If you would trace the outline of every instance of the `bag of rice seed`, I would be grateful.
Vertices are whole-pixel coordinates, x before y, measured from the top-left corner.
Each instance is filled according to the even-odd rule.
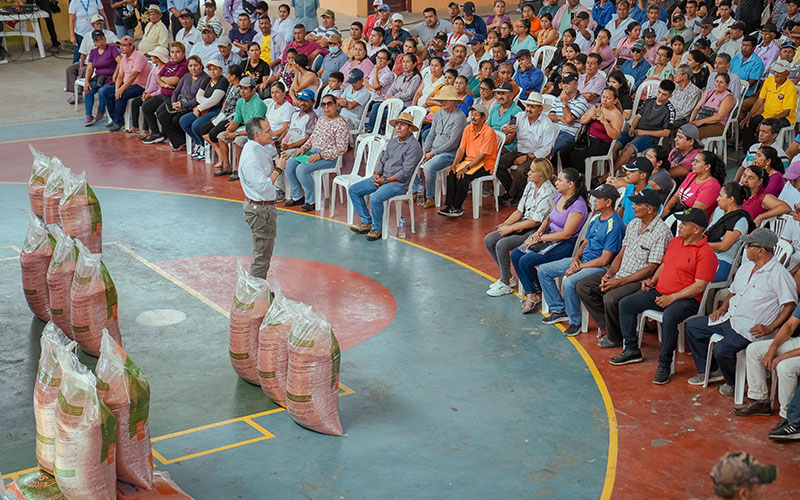
[[[237,374],[246,381],[254,385],[259,385],[259,379],[256,366],[257,362],[259,327],[269,307],[270,301],[270,294],[269,285],[266,280],[252,276],[237,262],[238,279],[230,312],[230,328],[229,351],[232,365]]]
[[[50,163],[50,159],[45,155],[29,145],[29,148],[33,156],[33,163],[31,176],[28,182],[28,189],[31,206],[34,214],[40,219],[44,220],[44,190],[51,170]]]
[[[154,474],[153,489],[149,490],[138,488],[121,481],[117,482],[117,500],[193,500],[193,498],[187,494],[173,481],[168,472],[164,471],[156,471]]]
[[[302,426],[321,433],[342,436],[343,432],[339,416],[338,393],[340,369],[340,351],[338,342],[329,324],[320,314],[311,313],[302,315],[293,320],[288,346],[289,355],[286,388],[286,408],[292,419]]]
[[[52,257],[46,275],[51,320],[69,337],[71,337],[70,293],[77,261],[78,251],[73,239],[64,233],[59,226],[52,224],[46,227],[55,241]]]
[[[121,336],[118,323],[117,308],[117,293],[112,279],[99,253],[92,253],[79,241],[75,241],[79,250],[70,295],[70,309],[72,336],[80,345],[83,351],[96,357],[99,353],[103,329],[107,329],[114,340],[121,344]]]
[[[281,294],[276,286],[275,297],[260,327],[258,345],[259,345],[257,366],[260,386],[265,394],[275,403],[286,408],[286,379],[288,368],[288,342],[293,320],[296,315],[300,314],[301,308],[311,312],[308,306],[292,301]]]
[[[99,202],[94,192],[85,179],[85,172],[75,175],[68,172],[64,175],[63,196],[60,202],[59,213],[65,232],[77,240],[81,240],[91,252],[98,253],[102,252],[102,216]]]
[[[103,330],[99,359],[95,368],[98,394],[101,401],[113,412],[117,426],[117,451],[116,464],[117,478],[138,487],[149,489],[153,488],[153,459],[148,422],[149,412],[150,391],[148,382],[137,366],[107,332]]]
[[[43,204],[44,220],[46,224],[55,224],[63,227],[59,211],[59,207],[63,194],[65,177],[70,173],[69,169],[64,166],[60,159],[54,157],[50,160],[51,170],[44,188],[43,195]]]
[[[68,500],[61,491],[58,486],[54,477],[50,474],[41,470],[37,470],[21,476],[9,486],[16,487],[17,492],[23,500]]]
[[[42,332],[41,339],[41,352],[38,369],[38,374],[34,389],[33,399],[36,428],[36,455],[39,466],[46,471],[52,474],[55,451],[57,396],[62,376],[62,371],[57,358],[58,352],[63,349],[72,352],[76,349],[76,343],[69,340],[59,328],[52,322],[48,322]]]
[[[47,272],[51,258],[55,241],[50,235],[42,222],[33,214],[29,212],[29,226],[20,256],[21,273],[24,295],[31,311],[44,322],[50,321],[49,300],[47,281]]]
[[[62,371],[62,379],[58,394],[58,405],[56,413],[56,442],[54,468],[56,481],[62,493],[70,500],[116,500],[116,420],[110,409],[100,401],[96,387],[96,378],[78,359],[75,354],[62,350],[57,355]]]

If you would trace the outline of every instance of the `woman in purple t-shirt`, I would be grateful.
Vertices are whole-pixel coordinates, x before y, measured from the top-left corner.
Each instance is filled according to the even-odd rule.
[[[555,204],[547,218],[543,221],[538,230],[534,233],[519,247],[512,252],[511,259],[517,275],[526,292],[526,299],[522,309],[522,314],[527,314],[535,310],[541,302],[541,292],[537,271],[538,265],[572,256],[577,237],[587,218],[588,208],[586,200],[587,192],[583,176],[573,168],[566,168],[558,175],[555,185],[558,194],[555,199]]]
[[[98,106],[97,117],[93,116],[93,111],[95,94],[103,87],[109,85],[114,85],[113,76],[121,57],[119,50],[115,45],[108,45],[103,30],[95,30],[92,35],[95,48],[91,50],[89,55],[86,75],[91,79],[84,87],[85,118],[84,125],[88,127],[103,118],[104,114],[103,108],[104,104],[101,100]]]

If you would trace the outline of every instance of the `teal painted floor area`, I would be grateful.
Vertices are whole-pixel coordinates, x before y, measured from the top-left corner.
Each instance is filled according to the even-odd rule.
[[[0,126],[0,142],[16,141],[21,140],[32,140],[51,137],[55,137],[88,133],[106,131],[105,124],[96,124],[90,127],[83,127],[82,118],[78,118],[77,114],[75,119],[63,119],[30,123],[26,123]]]
[[[198,499],[327,498],[599,498],[605,476],[609,437],[608,423],[601,395],[580,355],[555,327],[541,325],[537,317],[522,317],[516,297],[488,298],[484,293],[489,281],[469,269],[400,241],[368,242],[338,224],[299,214],[280,212],[275,255],[324,262],[350,269],[378,281],[392,292],[398,308],[394,319],[383,332],[343,352],[341,381],[354,392],[339,399],[345,437],[322,436],[295,425],[284,411],[255,418],[255,422],[276,437],[163,466],[183,489]],[[119,316],[125,347],[151,381],[151,434],[155,437],[276,408],[258,389],[237,379],[228,361],[227,318],[112,245],[105,249],[107,263],[120,294]],[[106,189],[97,189],[103,210],[105,242],[118,241],[151,262],[214,255],[242,255],[250,253],[250,234],[242,218],[241,204],[195,197]],[[32,392],[41,323],[31,319],[20,288],[18,260],[0,260],[0,325],[5,339],[0,350],[0,409],[5,452],[0,455],[0,471],[8,473],[34,466]],[[154,448],[171,459],[254,437],[253,427],[237,423],[154,443]],[[22,245],[26,228],[27,191],[24,185],[0,185],[0,245]],[[186,322],[156,329],[138,324],[135,319],[140,312],[165,306],[186,312]],[[319,276],[296,275],[311,288]]]

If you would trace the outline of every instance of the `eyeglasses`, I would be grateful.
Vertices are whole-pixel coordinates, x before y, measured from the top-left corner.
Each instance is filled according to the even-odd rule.
[[[635,48],[631,49],[631,51],[632,53],[636,52],[639,53],[637,52],[642,52],[644,51],[640,49],[636,49]]]
[[[320,106],[324,108],[325,107],[333,106],[334,104],[334,102],[332,101],[323,101],[325,102],[321,102]]]

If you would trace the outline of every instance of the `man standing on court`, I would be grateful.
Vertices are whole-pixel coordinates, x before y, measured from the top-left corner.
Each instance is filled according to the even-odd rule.
[[[250,274],[259,278],[266,279],[273,251],[277,225],[277,212],[275,205],[277,191],[274,184],[283,171],[285,160],[278,159],[278,166],[273,166],[273,158],[277,155],[273,145],[272,132],[266,117],[254,117],[247,121],[245,129],[248,140],[242,150],[239,165],[239,177],[242,189],[246,198],[243,205],[244,218],[251,230],[253,245],[253,258],[250,268]]]

